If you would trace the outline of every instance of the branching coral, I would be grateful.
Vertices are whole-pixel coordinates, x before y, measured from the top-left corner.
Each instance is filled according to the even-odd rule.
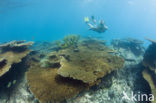
[[[56,45],[59,46],[57,47],[63,49],[71,47],[76,47],[80,38],[80,36],[78,35],[69,35],[64,37],[63,41],[56,41]]]

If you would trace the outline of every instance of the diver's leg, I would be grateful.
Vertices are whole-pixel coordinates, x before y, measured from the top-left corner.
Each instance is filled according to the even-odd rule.
[[[96,21],[94,16],[91,16],[91,19],[94,25],[96,25]]]

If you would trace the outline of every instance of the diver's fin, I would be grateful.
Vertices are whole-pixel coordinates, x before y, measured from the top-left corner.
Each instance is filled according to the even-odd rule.
[[[87,24],[89,22],[89,18],[87,17],[85,17],[84,20]]]

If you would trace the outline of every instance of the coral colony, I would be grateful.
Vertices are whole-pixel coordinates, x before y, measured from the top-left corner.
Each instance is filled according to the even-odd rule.
[[[33,44],[33,42],[30,42],[24,43],[24,41],[14,41],[4,44],[0,45],[0,77],[9,71],[10,68],[11,70],[11,67],[13,64],[21,62],[22,58],[26,57],[30,52],[31,51],[27,48]]]

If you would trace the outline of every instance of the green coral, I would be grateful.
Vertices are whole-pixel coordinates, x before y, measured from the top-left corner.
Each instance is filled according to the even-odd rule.
[[[71,34],[73,35],[68,35],[64,37],[63,41],[56,41],[56,44],[58,48],[63,49],[71,47],[77,47],[78,42],[80,38],[80,36],[78,35]]]

